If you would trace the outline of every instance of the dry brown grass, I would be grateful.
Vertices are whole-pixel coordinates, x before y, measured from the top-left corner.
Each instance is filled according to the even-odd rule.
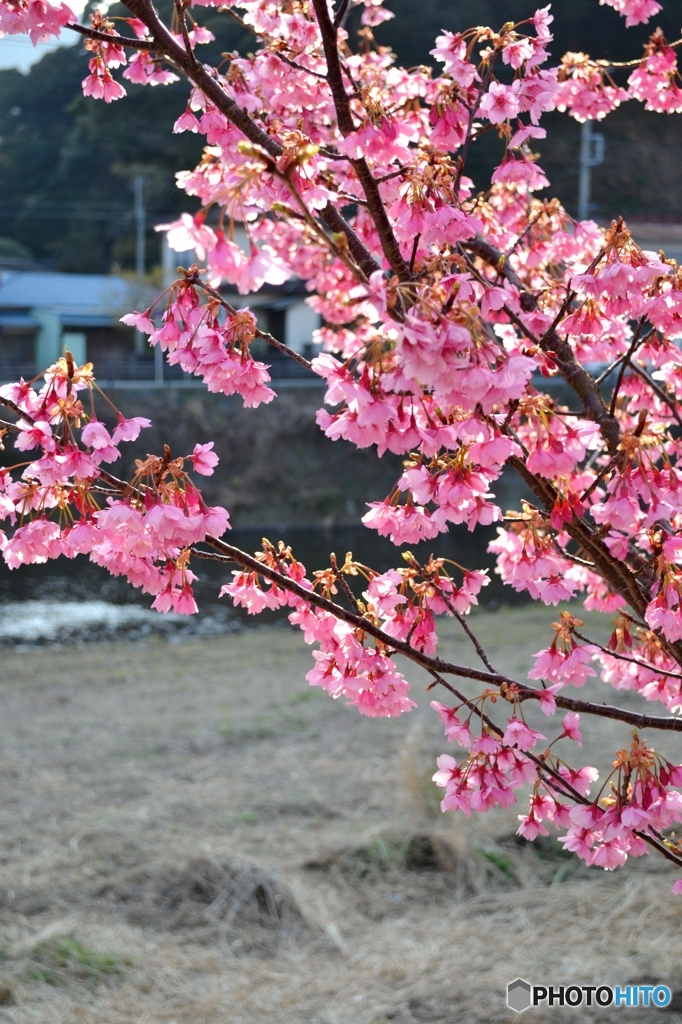
[[[504,1009],[505,984],[519,974],[534,982],[626,983],[653,979],[681,987],[679,945],[682,904],[669,896],[673,874],[651,857],[614,876],[582,868],[548,841],[539,849],[519,845],[514,836],[517,808],[471,820],[440,815],[432,782],[433,758],[447,747],[416,678],[420,711],[397,722],[367,721],[304,683],[310,653],[293,631],[271,628],[177,646],[161,641],[3,653],[0,771],[3,780],[0,861],[0,1019],[25,1024],[387,1024],[505,1024],[516,1016]],[[477,616],[475,623],[497,663],[510,672],[521,671],[530,653],[545,645],[552,611],[529,609]],[[628,732],[603,721],[584,729],[588,759],[603,768]],[[515,1018],[543,1022],[578,1019],[576,1011],[554,1010]],[[446,654],[468,658],[465,642],[450,628],[442,645]],[[616,1021],[622,1014],[582,1010],[580,1020]],[[664,741],[665,752],[680,758],[679,742]],[[668,1010],[661,1019],[682,1022],[682,1015]],[[631,1011],[644,1024],[654,1011]]]

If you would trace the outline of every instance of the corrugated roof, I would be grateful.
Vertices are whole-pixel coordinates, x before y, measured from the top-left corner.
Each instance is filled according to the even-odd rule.
[[[3,313],[0,309],[0,330],[11,330],[28,332],[37,330],[40,326],[39,322],[33,317],[25,313]]]
[[[117,319],[126,312],[148,301],[147,294],[141,300],[135,283],[114,275],[65,274],[56,272],[12,271],[1,271],[0,276],[0,310],[43,310],[55,313],[72,321],[79,321],[81,317]]]

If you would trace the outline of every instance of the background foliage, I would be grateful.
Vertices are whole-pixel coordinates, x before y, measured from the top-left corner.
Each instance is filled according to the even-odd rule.
[[[142,173],[150,225],[189,207],[187,197],[175,188],[174,172],[196,164],[202,144],[195,135],[171,133],[172,124],[185,105],[186,83],[151,89],[125,83],[129,96],[123,103],[94,103],[83,98],[80,83],[86,72],[86,56],[80,42],[48,54],[25,75],[15,70],[0,70],[0,256],[25,253],[61,271],[101,272],[134,266],[133,177]],[[649,219],[674,220],[682,219],[682,187],[678,170],[682,160],[682,138],[673,118],[646,113],[639,104],[629,103],[617,110],[602,126],[607,138],[608,162],[593,175],[593,195],[599,220],[608,220],[617,213]],[[397,18],[377,29],[378,41],[395,49],[406,66],[429,62],[434,39],[441,29],[457,30],[476,24],[500,25],[529,16],[538,4],[535,0],[419,0],[389,0]],[[649,34],[646,26],[625,30],[621,19],[612,8],[596,7],[592,0],[554,3],[555,56],[567,50],[584,50],[595,56],[627,59],[638,55]],[[553,113],[543,119],[549,137],[538,146],[554,194],[573,211],[576,203],[579,125],[564,115]],[[200,20],[216,34],[216,42],[203,50],[207,58],[226,51],[248,52],[253,40],[233,20],[208,9],[200,9]],[[490,132],[473,149],[469,171],[483,183],[498,160],[501,142]],[[657,20],[671,40],[680,33],[679,20],[668,7]],[[150,229],[147,250],[150,267],[158,261],[158,237]]]

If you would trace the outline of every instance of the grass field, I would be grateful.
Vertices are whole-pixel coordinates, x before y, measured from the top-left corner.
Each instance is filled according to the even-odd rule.
[[[535,849],[515,840],[518,808],[473,819],[441,815],[431,776],[436,755],[448,750],[418,672],[413,675],[419,711],[392,722],[366,720],[304,683],[311,655],[296,632],[271,627],[178,645],[161,640],[3,652],[0,729],[0,1021],[52,1024],[497,1024],[509,1021],[622,1020],[622,1010],[537,1010],[520,1018],[505,1008],[506,983],[519,975],[534,983],[620,984],[661,982],[682,990],[682,899],[669,895],[675,873],[651,856],[614,875],[582,867],[550,841]],[[473,621],[494,662],[508,672],[522,672],[532,652],[548,644],[553,611],[533,608],[478,615]],[[583,726],[587,762],[605,768],[629,731],[603,720]],[[638,1021],[682,1022],[682,994],[669,1011],[631,1010]],[[441,649],[446,656],[470,659],[467,643],[448,625]],[[665,738],[660,749],[682,761],[679,741]]]

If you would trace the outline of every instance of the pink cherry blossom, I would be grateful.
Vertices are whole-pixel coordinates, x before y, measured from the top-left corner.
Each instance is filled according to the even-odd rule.
[[[200,474],[208,476],[213,474],[215,467],[219,463],[219,458],[212,450],[214,446],[214,441],[203,445],[197,443],[194,448],[193,453],[190,457],[195,471]]]
[[[147,427],[151,426],[151,421],[145,417],[134,417],[126,419],[120,416],[118,422],[111,435],[112,443],[116,445],[123,441],[133,441],[137,439],[141,430]]]
[[[580,721],[579,715],[574,712],[570,712],[563,718],[563,735],[576,742],[580,746],[582,746],[582,738],[579,725]]]
[[[498,124],[516,116],[519,110],[519,105],[517,96],[513,89],[497,82],[492,82],[488,91],[484,96],[480,105],[480,113],[493,123]]]
[[[626,26],[630,27],[647,21],[662,9],[660,4],[654,0],[600,0],[600,4],[607,4],[612,7],[619,13],[626,17]]]
[[[503,743],[510,746],[515,745],[521,750],[529,750],[533,748],[540,739],[545,739],[546,737],[540,733],[533,730],[520,720],[514,717],[509,720],[502,739]]]

